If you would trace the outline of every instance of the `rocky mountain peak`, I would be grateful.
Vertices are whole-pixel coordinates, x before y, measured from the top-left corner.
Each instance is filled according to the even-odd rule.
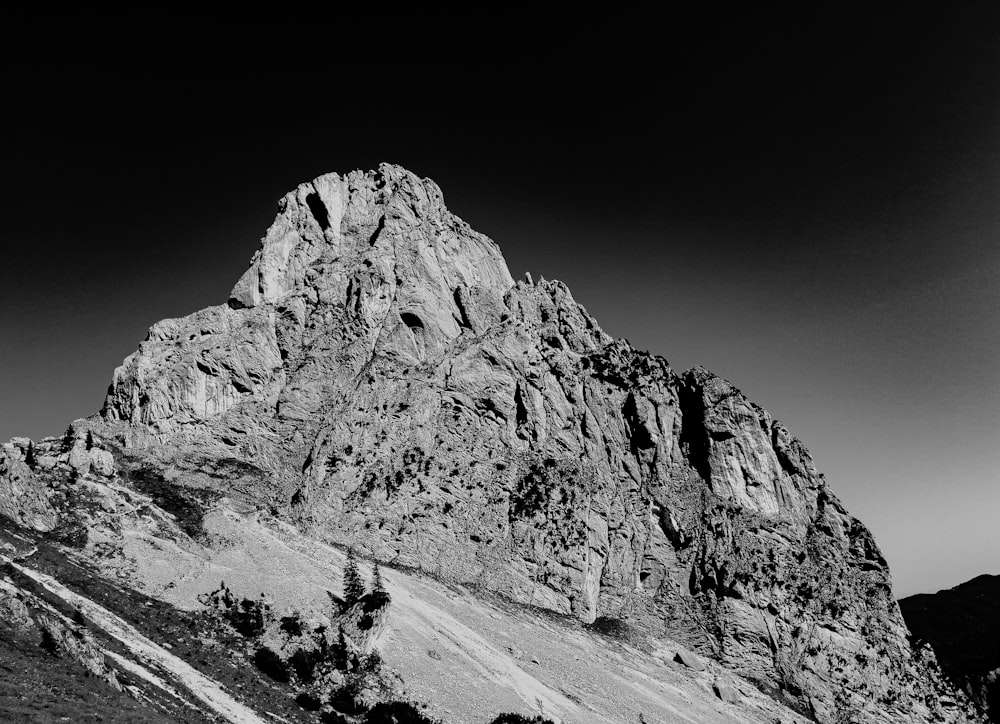
[[[282,198],[277,216],[227,303],[154,325],[141,347],[116,370],[98,425],[100,434],[168,470],[175,485],[219,490],[248,507],[273,511],[318,540],[359,547],[369,556],[594,623],[614,621],[646,637],[668,636],[732,669],[818,721],[961,721],[961,704],[941,705],[932,693],[946,688],[927,654],[912,651],[891,588],[888,568],[870,532],[837,501],[800,441],[733,385],[700,367],[678,374],[664,359],[610,338],[559,281],[513,281],[497,245],[446,210],[439,187],[394,165],[374,171],[323,175]]]
[[[279,201],[279,213],[263,238],[248,270],[235,285],[230,297],[230,305],[237,308],[277,302],[291,294],[335,286],[360,272],[385,283],[387,295],[412,314],[446,303],[458,321],[439,331],[456,336],[461,323],[462,291],[480,287],[501,296],[513,283],[497,244],[475,232],[445,208],[442,192],[432,180],[420,178],[398,166],[383,163],[377,171],[326,174],[300,186]]]
[[[274,377],[296,353],[317,351],[325,341],[353,359],[355,373],[364,359],[383,351],[410,361],[436,356],[465,330],[474,333],[493,325],[506,311],[503,299],[514,284],[498,246],[447,210],[438,185],[391,164],[382,164],[377,171],[326,174],[300,186],[279,201],[279,211],[246,271],[233,288],[227,305],[198,312],[198,331],[192,336],[184,320],[164,320],[151,328],[143,349],[155,346],[163,353],[170,374],[152,383],[157,390],[183,390],[169,401],[159,394],[136,397],[133,376],[141,373],[129,360],[118,370],[104,409],[106,418],[140,421],[158,430],[209,417],[244,401],[271,401],[284,380]],[[184,342],[186,363],[178,367],[173,345]],[[309,413],[286,404],[284,414],[301,417]],[[237,341],[237,347],[216,345],[222,339]]]

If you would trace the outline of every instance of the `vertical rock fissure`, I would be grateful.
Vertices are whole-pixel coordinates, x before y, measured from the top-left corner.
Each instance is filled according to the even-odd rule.
[[[322,230],[325,231],[330,228],[329,214],[324,204],[316,192],[312,192],[306,196],[306,203],[310,211]]]
[[[385,221],[385,216],[384,214],[380,216],[375,229],[369,238],[368,242],[370,246],[374,246],[376,243],[380,235],[384,229]]]
[[[459,319],[460,326],[472,330],[473,328],[462,300],[462,289],[457,287],[453,293],[453,297],[460,316]]]
[[[523,395],[520,383],[518,383],[515,388],[514,398],[516,410],[516,425],[519,430],[523,426],[527,423],[528,419],[527,409],[526,408],[523,401]]]
[[[688,462],[706,483],[711,483],[711,468],[709,462],[710,442],[704,419],[706,410],[701,390],[696,387],[688,376],[678,390],[678,400],[681,413],[681,427],[680,438],[681,448]]]

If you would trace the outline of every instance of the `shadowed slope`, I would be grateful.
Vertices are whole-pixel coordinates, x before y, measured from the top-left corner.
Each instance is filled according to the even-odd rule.
[[[904,618],[915,638],[932,646],[944,671],[997,721],[1000,714],[1000,575],[982,575],[953,588],[932,594],[920,594],[901,599],[899,603]]]

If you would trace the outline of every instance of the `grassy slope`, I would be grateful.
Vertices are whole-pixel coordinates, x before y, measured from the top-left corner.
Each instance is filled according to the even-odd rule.
[[[170,604],[108,581],[99,572],[67,554],[63,548],[0,519],[0,541],[15,532],[22,539],[29,538],[37,549],[34,554],[21,560],[21,564],[54,577],[68,588],[121,617],[143,634],[221,685],[239,700],[257,711],[270,711],[291,722],[311,722],[314,718],[303,711],[290,699],[291,689],[264,676],[250,662],[241,639],[214,617],[200,612],[180,610]],[[40,654],[35,659],[37,676],[46,679],[49,668],[56,682],[84,681],[90,694],[85,698],[76,697],[77,707],[69,721],[212,721],[185,707],[171,707],[171,715],[165,719],[156,710],[112,689],[100,680],[85,677],[81,668],[71,661],[46,654],[39,647],[5,638],[4,643],[13,647],[11,655],[26,656]],[[62,601],[19,577],[17,583],[68,615],[73,613]],[[20,681],[14,677],[11,693],[34,691],[27,681]],[[0,709],[0,721],[22,721],[14,710]],[[128,653],[114,641],[105,638],[101,644],[121,654]],[[143,684],[137,678],[119,670],[119,677],[123,683]],[[39,690],[38,702],[48,702],[49,697]],[[133,712],[130,718],[117,718],[122,711]],[[122,698],[131,706],[119,706]]]
[[[34,641],[16,636],[11,628],[0,622],[0,722],[105,722],[113,724],[129,724],[140,721],[155,724],[183,721],[200,722],[207,721],[201,717],[182,718],[176,713],[168,715],[142,704],[127,694],[115,691],[100,680],[88,675],[75,662],[46,652]]]

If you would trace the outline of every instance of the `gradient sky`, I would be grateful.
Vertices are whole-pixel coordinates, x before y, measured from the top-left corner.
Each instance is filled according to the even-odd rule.
[[[692,26],[665,31],[662,47],[615,62],[543,52],[515,66],[390,59],[361,63],[348,52],[323,62],[271,55],[193,56],[174,47],[157,62],[107,62],[116,50],[11,57],[4,67],[8,131],[4,159],[0,280],[0,437],[58,435],[70,420],[98,411],[114,368],[133,350],[153,322],[224,302],[287,191],[319,174],[394,162],[439,182],[450,208],[501,245],[513,273],[562,279],[609,333],[664,356],[679,370],[699,363],[730,380],[802,438],[837,494],[872,530],[890,562],[898,596],[949,587],[983,572],[1000,573],[1000,24],[996,12],[936,18],[920,26],[825,26],[737,34]]]

